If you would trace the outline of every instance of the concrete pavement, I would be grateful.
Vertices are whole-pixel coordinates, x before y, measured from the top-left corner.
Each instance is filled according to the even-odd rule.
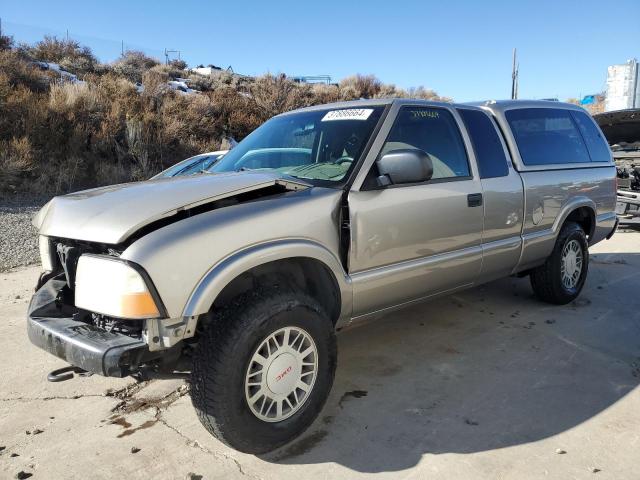
[[[640,232],[621,232],[591,249],[590,272],[584,292],[574,304],[555,308],[534,299],[527,279],[506,279],[385,316],[339,335],[339,366],[332,394],[318,420],[300,439],[272,454],[261,457],[241,454],[220,444],[201,427],[192,408],[187,387],[180,381],[155,380],[138,384],[132,379],[80,378],[56,384],[46,382],[46,374],[64,363],[28,344],[23,317],[39,269],[32,267],[0,275],[0,449],[0,478],[12,478],[21,471],[38,478],[305,478],[358,478],[373,474],[380,478],[469,479],[589,478],[640,479]]]

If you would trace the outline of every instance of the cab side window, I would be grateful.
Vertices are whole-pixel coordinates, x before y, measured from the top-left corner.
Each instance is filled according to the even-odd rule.
[[[492,178],[505,176],[509,173],[507,161],[504,148],[492,119],[484,112],[476,110],[458,109],[471,138],[481,178]]]
[[[447,109],[412,106],[404,106],[400,111],[382,149],[380,156],[397,149],[420,149],[430,155],[433,163],[433,173],[432,180],[463,177],[470,177],[470,171],[465,146],[460,132],[452,114]]]

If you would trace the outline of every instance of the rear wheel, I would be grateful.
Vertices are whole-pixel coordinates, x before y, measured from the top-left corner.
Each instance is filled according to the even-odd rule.
[[[315,300],[300,292],[273,290],[243,297],[221,311],[216,322],[201,335],[194,359],[192,374],[192,400],[201,422],[209,432],[231,447],[247,453],[264,453],[275,449],[301,434],[315,419],[324,405],[333,381],[336,364],[336,341],[332,322]]]
[[[532,288],[537,296],[544,301],[555,304],[566,304],[574,300],[580,294],[587,276],[589,256],[587,239],[584,231],[577,223],[567,222],[563,226],[557,239],[553,251],[544,264],[532,271],[530,276]]]

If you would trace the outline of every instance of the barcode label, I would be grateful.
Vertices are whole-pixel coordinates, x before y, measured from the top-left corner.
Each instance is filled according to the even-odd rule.
[[[336,110],[327,112],[321,121],[352,120],[367,120],[373,111],[373,109],[346,109],[342,110]]]

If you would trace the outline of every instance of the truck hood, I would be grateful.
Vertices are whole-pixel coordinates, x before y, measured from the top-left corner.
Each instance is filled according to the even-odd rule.
[[[628,109],[624,110],[606,112],[594,115],[594,118],[599,125],[610,145],[631,144],[640,144],[640,109]]]
[[[284,190],[297,190],[310,187],[310,185],[284,180],[279,175],[269,172],[233,172],[220,174],[207,174],[116,185],[83,191],[54,198],[38,212],[33,221],[41,235],[112,244],[119,244],[145,226],[162,219],[173,216],[180,212],[236,195],[262,189],[268,189],[278,185],[282,186]]]

